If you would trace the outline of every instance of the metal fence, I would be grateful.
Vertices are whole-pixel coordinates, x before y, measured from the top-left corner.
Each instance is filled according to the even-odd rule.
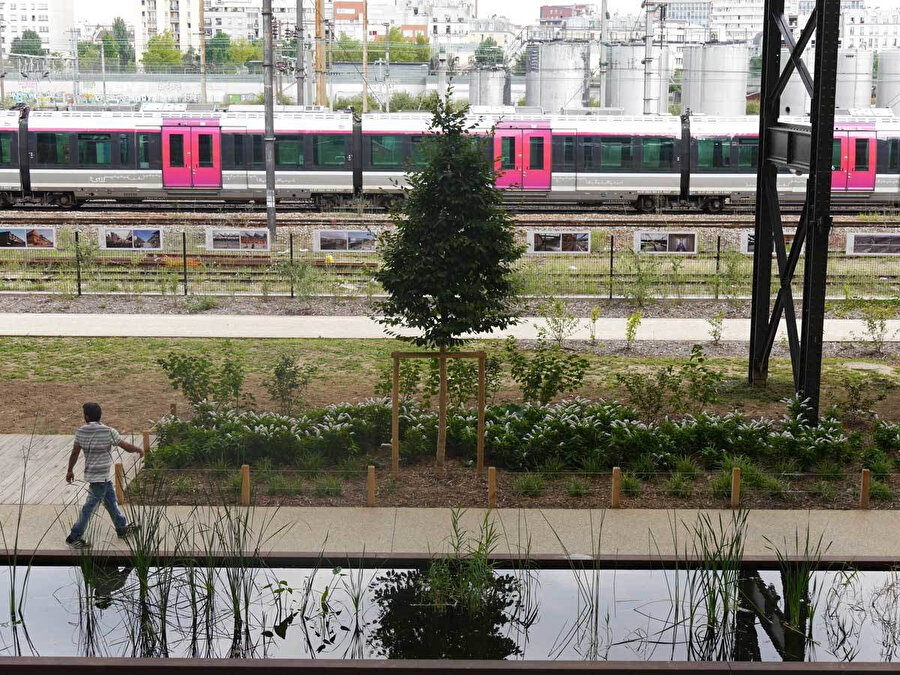
[[[383,293],[374,278],[380,262],[377,252],[357,250],[348,242],[345,250],[316,250],[317,231],[302,227],[280,230],[270,246],[236,243],[233,250],[212,247],[209,228],[160,228],[159,243],[152,248],[103,247],[96,227],[54,230],[55,247],[11,247],[0,240],[0,292],[43,292],[65,294],[234,295],[309,297],[315,295],[370,297]],[[523,296],[580,296],[596,298],[623,298],[639,302],[655,299],[742,299],[750,296],[752,260],[738,230],[697,229],[695,253],[651,253],[634,251],[634,233],[618,228],[590,228],[590,252],[524,254],[515,268]],[[900,266],[895,255],[849,256],[836,240],[830,254],[827,294],[834,299],[897,297],[900,292]],[[802,283],[803,258],[794,279]],[[777,278],[775,257],[772,274]]]

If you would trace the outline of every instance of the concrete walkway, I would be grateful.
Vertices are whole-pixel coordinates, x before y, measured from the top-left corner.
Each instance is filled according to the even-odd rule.
[[[388,337],[380,324],[368,317],[354,316],[297,316],[165,315],[0,313],[0,336],[80,337],[285,338],[354,338],[375,339]],[[649,318],[643,320],[637,331],[637,341],[710,341],[710,327],[705,319]],[[825,341],[836,342],[865,339],[864,321],[848,319],[828,319],[825,323]],[[517,325],[507,330],[474,337],[506,338],[509,334],[519,339],[535,339],[539,328],[547,323],[541,318],[525,318]],[[597,341],[624,340],[626,318],[604,318],[597,321],[595,335]],[[749,320],[728,319],[723,322],[722,339],[726,341],[749,341]],[[590,320],[580,319],[578,328],[571,339],[590,340]],[[887,324],[887,341],[900,341],[900,320],[889,320]],[[786,335],[783,322],[777,340]]]
[[[424,554],[445,552],[450,532],[450,510],[434,508],[295,507],[256,507],[251,514],[258,531],[264,528],[271,538],[262,549],[267,552],[315,554],[322,551],[337,558],[350,553],[403,553]],[[611,555],[670,555],[674,552],[671,524],[677,523],[681,550],[689,539],[688,528],[697,521],[698,510],[571,510],[499,509],[490,514],[501,536],[496,552],[503,554],[523,552],[527,545],[532,555],[551,554],[590,556],[594,552]],[[751,510],[745,556],[774,556],[764,536],[775,542],[793,542],[798,528],[803,540],[808,523],[814,538],[824,533],[824,542],[833,542],[828,554],[831,559],[857,560],[877,557],[900,561],[900,511],[843,511]],[[75,504],[64,506],[25,506],[18,549],[29,554],[33,549],[48,552],[65,548],[63,540],[76,514]],[[125,549],[110,530],[106,514],[101,510],[96,513],[101,532],[93,544],[101,550]],[[166,519],[170,524],[209,519],[208,511],[194,511],[189,507],[166,507]],[[16,505],[0,505],[0,520],[9,542],[15,532]],[[466,531],[476,535],[486,510],[469,509],[461,518]],[[731,511],[708,511],[716,525],[720,516],[727,524]],[[140,508],[128,507],[130,517],[140,517]]]

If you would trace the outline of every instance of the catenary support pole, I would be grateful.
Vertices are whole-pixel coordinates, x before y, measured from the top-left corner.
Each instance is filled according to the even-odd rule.
[[[368,78],[368,0],[363,0],[362,7],[362,74],[363,84],[362,113],[368,113],[368,95],[369,91]]]
[[[296,36],[295,68],[296,86],[296,101],[297,105],[305,105],[305,43],[303,13],[303,0],[296,0],[297,27]]]
[[[263,0],[263,6],[264,52],[263,56],[264,74],[264,138],[266,186],[266,219],[270,240],[274,245],[276,228],[275,183],[274,169],[275,159],[274,108],[273,74],[272,0]]]
[[[207,85],[206,62],[206,42],[205,19],[205,0],[198,0],[199,4],[199,11],[198,15],[199,21],[199,47],[200,69],[200,102],[207,105]]]
[[[102,99],[104,106],[107,102],[107,89],[106,72],[105,49],[105,44],[101,38],[100,47],[100,59],[101,67],[102,89]]]
[[[324,0],[315,0],[315,71],[316,105],[323,106],[327,105],[326,85],[325,52],[324,11]]]

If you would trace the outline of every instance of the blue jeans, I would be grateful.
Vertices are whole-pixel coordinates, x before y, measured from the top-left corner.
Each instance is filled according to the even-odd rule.
[[[121,535],[126,531],[127,519],[119,510],[113,485],[111,481],[89,483],[88,495],[79,517],[73,526],[70,535],[71,539],[81,539],[93,514],[99,503],[103,503],[113,522],[117,533]]]

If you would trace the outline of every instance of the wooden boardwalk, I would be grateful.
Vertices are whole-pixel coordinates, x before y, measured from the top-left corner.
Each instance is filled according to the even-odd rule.
[[[80,456],[75,468],[75,481],[70,486],[65,480],[67,463],[74,439],[74,435],[0,435],[0,504],[17,504],[21,501],[23,477],[25,478],[24,504],[41,504],[64,505],[82,500],[86,486],[83,480],[84,458]],[[138,456],[116,448],[114,461],[122,461],[127,479],[131,479],[137,470]],[[140,446],[141,438],[122,435],[126,440]]]

